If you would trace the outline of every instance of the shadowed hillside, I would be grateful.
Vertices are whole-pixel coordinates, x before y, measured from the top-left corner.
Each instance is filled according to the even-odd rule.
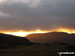
[[[31,43],[28,39],[21,37],[9,35],[0,33],[0,47],[8,47],[12,46],[13,48],[13,46],[26,45],[30,45]]]
[[[74,45],[75,45],[75,34],[70,34],[63,32],[52,32],[50,33],[37,34],[31,34],[25,37],[27,38],[31,41],[37,43],[51,43],[60,42],[69,44]]]

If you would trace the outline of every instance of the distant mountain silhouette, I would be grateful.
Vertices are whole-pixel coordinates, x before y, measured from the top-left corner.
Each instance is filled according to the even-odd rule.
[[[15,36],[11,35],[5,34],[0,33],[0,47],[4,47],[15,46],[24,45],[28,45],[32,44],[27,38]]]
[[[64,43],[72,45],[75,45],[75,34],[70,34],[63,32],[49,32],[51,33],[47,33],[39,34],[40,33],[36,34],[31,34],[25,37],[28,38],[31,42],[40,43],[55,43],[59,42],[60,43]]]

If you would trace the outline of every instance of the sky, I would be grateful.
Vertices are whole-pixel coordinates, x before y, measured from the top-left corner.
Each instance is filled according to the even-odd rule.
[[[39,28],[43,30],[55,29],[58,28],[62,27],[64,28],[75,29],[75,0],[0,0],[0,31],[6,31],[11,30],[9,31],[24,30],[26,31],[38,29]]]

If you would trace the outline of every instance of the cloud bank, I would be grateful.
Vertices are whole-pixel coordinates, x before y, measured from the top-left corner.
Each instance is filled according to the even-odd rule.
[[[61,27],[69,28],[74,29],[75,29],[75,1],[73,0],[0,0],[0,30],[33,30],[39,28],[45,30],[51,29],[55,29]]]

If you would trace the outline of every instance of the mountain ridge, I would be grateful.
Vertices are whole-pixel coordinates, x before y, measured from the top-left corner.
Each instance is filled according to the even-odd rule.
[[[75,34],[69,34],[65,32],[51,32],[47,33],[37,34],[36,33],[28,35],[25,37],[28,39],[32,42],[39,43],[52,43],[57,42],[68,43],[72,45],[75,45],[74,43],[75,41]]]

